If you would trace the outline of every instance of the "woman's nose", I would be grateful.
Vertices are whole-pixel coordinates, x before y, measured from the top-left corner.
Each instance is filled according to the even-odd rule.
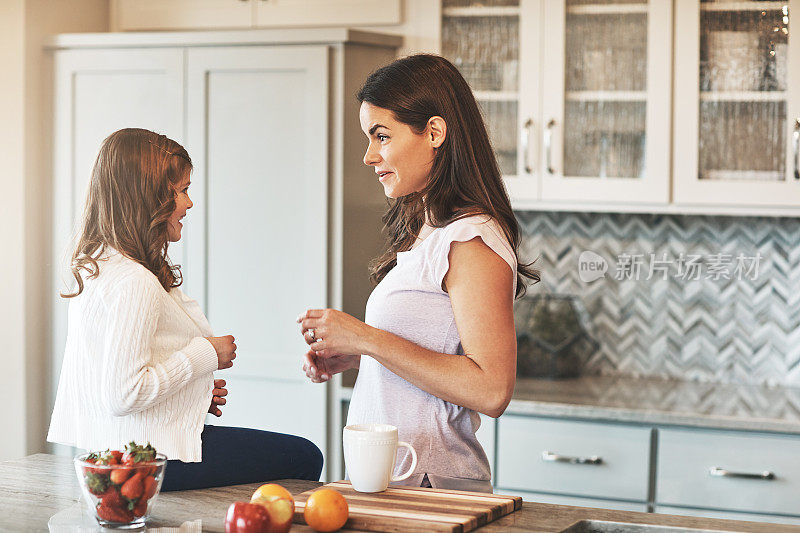
[[[380,157],[378,153],[372,149],[372,145],[370,144],[367,149],[364,156],[363,161],[365,165],[372,166],[376,165],[380,161]]]
[[[192,208],[193,207],[193,203],[191,199],[190,199],[187,194],[187,200],[188,202],[187,206],[187,210]]]

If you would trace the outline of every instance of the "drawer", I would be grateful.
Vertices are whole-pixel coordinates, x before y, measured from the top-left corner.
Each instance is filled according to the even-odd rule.
[[[559,493],[578,496],[641,501],[646,501],[648,497],[649,465],[651,429],[614,424],[567,421],[505,415],[498,420],[497,467],[497,486],[533,492]],[[563,457],[589,458],[595,456],[600,458],[599,464],[587,463],[572,463],[548,460],[543,457],[544,451]]]
[[[658,447],[656,500],[659,504],[721,509],[757,513],[780,513],[800,516],[800,437],[723,431],[659,429]],[[772,480],[716,476],[711,474],[711,468],[720,468],[732,473],[758,474],[771,471],[776,476]]]

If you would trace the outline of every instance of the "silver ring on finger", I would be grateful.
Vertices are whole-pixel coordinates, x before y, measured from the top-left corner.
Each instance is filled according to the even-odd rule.
[[[308,331],[309,335],[310,334],[312,342],[316,341],[315,340],[315,330],[312,328],[311,327]]]

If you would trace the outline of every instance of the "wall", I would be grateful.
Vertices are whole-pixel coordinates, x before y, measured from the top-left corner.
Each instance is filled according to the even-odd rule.
[[[0,440],[0,460],[25,454],[26,432],[25,334],[24,313],[26,308],[24,286],[21,282],[24,278],[24,199],[25,191],[23,150],[25,141],[19,132],[23,130],[24,112],[24,2],[20,0],[1,0],[0,5],[0,65],[4,74],[0,79],[0,122],[4,125],[0,132],[0,161],[4,162],[0,176],[0,189],[4,192],[0,197],[0,240],[4,248],[4,259],[0,264],[0,336],[4,344],[0,359],[5,374],[8,378],[3,388],[7,399],[3,414],[4,435]]]
[[[649,376],[745,384],[800,386],[800,294],[797,289],[800,278],[800,218],[653,215],[631,214],[518,212],[524,238],[520,253],[529,260],[539,256],[536,265],[542,272],[542,283],[529,289],[531,297],[545,293],[574,294],[582,301],[600,348],[583,362],[585,374]],[[593,258],[586,251],[596,253],[608,267],[603,277],[594,279],[585,262]],[[584,269],[579,272],[579,259],[584,260]],[[745,267],[737,271],[739,261]]]
[[[108,31],[108,8],[106,0],[0,0],[0,61],[4,74],[0,79],[0,115],[4,127],[0,133],[0,158],[3,162],[0,184],[4,193],[0,197],[0,241],[4,244],[5,260],[0,266],[0,304],[0,337],[5,343],[0,359],[8,380],[5,386],[4,436],[0,440],[0,461],[44,450],[49,413],[47,348],[49,335],[49,286],[48,263],[51,202],[50,188],[51,117],[50,60],[42,45],[49,35],[67,32]]]

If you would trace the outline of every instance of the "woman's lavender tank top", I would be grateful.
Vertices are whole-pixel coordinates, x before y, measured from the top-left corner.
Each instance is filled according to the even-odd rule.
[[[489,462],[475,435],[480,423],[480,417],[475,411],[447,402],[420,389],[388,370],[371,357],[362,355],[359,372],[350,403],[347,424],[382,423],[398,426],[399,439],[413,444],[419,460],[414,475],[399,484],[420,486],[426,474],[433,488],[440,488],[492,492]],[[366,307],[366,323],[404,338],[430,350],[442,353],[464,355],[449,296],[442,288],[442,281],[449,268],[448,255],[452,241],[465,242],[477,237],[509,264],[514,274],[514,287],[507,297],[513,301],[516,285],[516,256],[497,222],[486,216],[472,216],[455,221],[443,228],[436,228],[414,249],[398,253],[397,264],[372,291]],[[401,447],[394,475],[405,472],[411,463],[411,454]]]

